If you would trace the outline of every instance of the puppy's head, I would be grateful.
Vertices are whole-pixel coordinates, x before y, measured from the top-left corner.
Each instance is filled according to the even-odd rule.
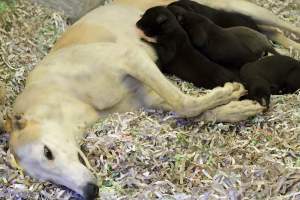
[[[248,96],[249,98],[258,102],[263,106],[267,107],[268,109],[270,102],[271,90],[269,82],[263,79],[259,78],[258,80],[258,78],[249,85],[248,86]]]
[[[188,35],[192,43],[196,48],[200,48],[207,42],[208,34],[207,34],[211,26],[210,23],[209,19],[196,13],[188,11],[182,8],[175,5],[167,7],[176,17],[179,23],[186,32]]]
[[[180,26],[177,21],[175,17],[166,7],[161,6],[157,6],[151,8],[147,10],[146,11],[141,18],[136,24],[137,27],[143,31],[146,36],[151,37],[156,37],[163,34],[169,33],[173,31]]]
[[[51,122],[43,123],[27,119],[23,116],[20,115],[7,118],[5,128],[11,133],[10,142],[10,149],[16,159],[17,163],[31,176],[38,179],[52,182],[69,188],[80,194],[87,199],[95,199],[98,194],[98,188],[95,181],[95,178],[85,165],[82,153],[78,148],[73,135],[61,127],[59,122]]]
[[[193,7],[194,2],[193,2],[189,0],[178,0],[180,1],[176,1],[168,5],[168,9],[170,7],[177,6],[175,7],[179,7],[187,11],[190,11],[195,12],[195,9]]]
[[[175,15],[176,19],[180,22],[182,19],[182,17],[185,13],[189,12],[184,8],[176,5],[172,5],[172,4],[166,7]]]
[[[195,26],[198,27],[209,28],[212,23],[208,18],[204,16],[197,13],[188,11],[181,8],[180,7],[174,8],[176,6],[173,6],[172,11],[176,16],[176,17],[181,25],[186,29],[194,28]]]

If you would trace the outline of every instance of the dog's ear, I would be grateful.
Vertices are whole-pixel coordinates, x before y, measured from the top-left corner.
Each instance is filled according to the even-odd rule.
[[[21,115],[9,115],[8,113],[4,119],[5,123],[4,121],[4,130],[9,133],[10,133],[14,130],[21,130],[25,128],[27,123],[27,120]]]
[[[166,22],[168,18],[165,14],[159,14],[156,19],[156,21],[158,24],[162,24]]]

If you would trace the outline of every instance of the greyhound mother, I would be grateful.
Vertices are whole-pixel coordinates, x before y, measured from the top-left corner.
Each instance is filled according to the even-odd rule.
[[[99,193],[95,178],[85,165],[81,162],[83,156],[78,148],[77,139],[83,136],[84,128],[98,119],[114,112],[123,112],[135,110],[142,107],[157,108],[174,111],[180,116],[186,117],[199,116],[206,121],[212,120],[233,122],[243,120],[260,112],[264,109],[256,103],[248,100],[242,101],[236,101],[246,93],[242,85],[235,83],[228,83],[223,87],[216,88],[206,95],[197,98],[183,94],[162,75],[154,63],[156,56],[152,48],[139,40],[139,33],[135,27],[136,22],[145,9],[157,5],[165,5],[172,2],[172,0],[115,0],[112,4],[100,7],[89,13],[76,23],[62,36],[53,49],[29,75],[24,91],[18,96],[13,109],[15,115],[6,120],[7,131],[11,132],[10,145],[11,150],[19,164],[27,173],[36,178],[65,186],[79,193],[86,199],[95,199]],[[253,16],[258,12],[257,20],[269,24],[276,24],[277,18],[273,16],[267,11],[254,5],[240,0],[216,0],[212,2],[208,0],[200,3],[229,10],[236,10]],[[284,27],[299,31],[295,28],[283,23]],[[260,8],[261,12],[256,11]]]

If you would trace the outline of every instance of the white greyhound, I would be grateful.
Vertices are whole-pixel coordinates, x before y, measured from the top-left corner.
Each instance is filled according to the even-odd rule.
[[[189,117],[198,116],[205,121],[211,120],[232,122],[244,120],[261,112],[264,108],[251,100],[237,101],[246,92],[241,84],[233,83],[228,83],[223,87],[216,88],[206,95],[197,98],[184,94],[161,74],[154,63],[156,56],[152,48],[140,40],[135,24],[144,10],[152,6],[169,4],[172,0],[116,0],[111,4],[100,7],[89,13],[76,23],[62,36],[53,49],[29,75],[24,91],[18,96],[13,108],[15,115],[6,120],[6,129],[11,133],[10,148],[19,164],[27,173],[36,178],[63,185],[79,193],[87,199],[94,199],[98,193],[98,188],[91,171],[79,161],[84,157],[78,147],[77,140],[83,136],[84,128],[98,119],[114,112],[122,112],[135,110],[140,107],[157,108],[174,111],[180,116]],[[279,20],[268,11],[253,4],[240,0],[207,0],[200,3],[217,8],[244,13],[253,17],[262,25],[270,25],[289,30],[299,34],[299,29]]]

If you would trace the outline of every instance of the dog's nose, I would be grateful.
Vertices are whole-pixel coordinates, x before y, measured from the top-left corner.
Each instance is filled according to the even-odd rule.
[[[92,183],[88,183],[84,188],[84,198],[87,200],[93,200],[97,198],[99,193],[99,188],[96,184]]]

